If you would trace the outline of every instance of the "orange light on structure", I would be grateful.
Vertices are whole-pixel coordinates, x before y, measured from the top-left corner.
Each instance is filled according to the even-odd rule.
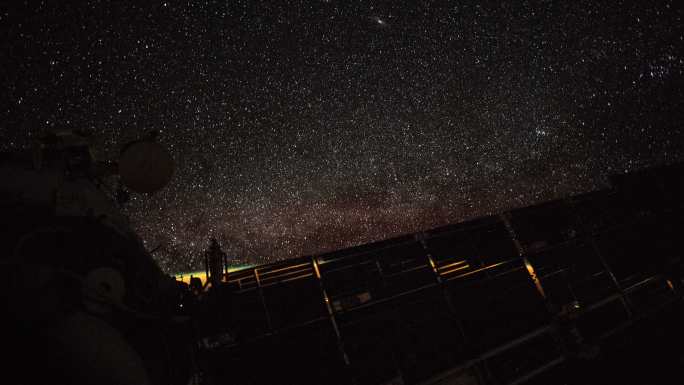
[[[447,265],[442,267],[441,275],[444,275],[453,273],[458,271],[465,270],[470,268],[470,265],[464,260],[465,261],[461,261]]]
[[[527,258],[524,258],[524,262],[525,266],[537,289],[542,296],[542,297],[546,298],[546,296],[544,290],[540,281],[534,269],[534,268]]]
[[[666,282],[670,290],[674,291],[675,289],[672,281],[668,279],[667,278]]]

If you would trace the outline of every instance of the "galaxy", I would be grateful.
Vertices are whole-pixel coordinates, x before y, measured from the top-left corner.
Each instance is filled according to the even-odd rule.
[[[77,129],[91,132],[97,157],[115,160],[124,144],[154,130],[177,164],[171,183],[153,195],[134,194],[122,208],[158,262],[167,273],[202,269],[202,252],[215,236],[236,264],[269,262],[378,240],[605,187],[608,175],[684,160],[684,26],[682,5],[674,1],[633,2],[535,1],[513,2],[368,2],[330,1],[113,2],[13,2],[0,6],[2,97],[0,101],[0,150],[27,147],[34,138],[56,129]]]

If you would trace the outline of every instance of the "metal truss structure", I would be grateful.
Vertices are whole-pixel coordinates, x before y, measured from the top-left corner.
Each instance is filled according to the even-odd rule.
[[[584,383],[602,383],[628,376],[637,383],[638,376],[668,375],[667,343],[678,344],[682,303],[683,167],[678,165],[613,178],[611,188],[353,248],[266,265],[231,273],[221,285],[211,288],[200,301],[198,329],[202,337],[198,357],[205,384],[507,384]]]

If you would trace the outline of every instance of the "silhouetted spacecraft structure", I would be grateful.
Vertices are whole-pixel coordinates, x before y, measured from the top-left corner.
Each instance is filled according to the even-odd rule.
[[[163,274],[119,212],[113,198],[125,200],[126,191],[106,194],[98,178],[119,172],[124,183],[134,191],[151,192],[167,183],[174,169],[166,152],[151,140],[134,142],[125,148],[118,165],[94,162],[79,135],[49,137],[28,153],[0,153],[0,185],[2,264],[6,278],[0,297],[4,324],[2,334],[7,366],[2,376],[10,384],[66,383],[81,384],[352,384],[357,385],[422,384],[533,384],[672,383],[681,368],[683,268],[682,259],[684,165],[678,164],[612,177],[610,188],[347,249],[228,272],[225,255],[215,241],[207,255],[207,284],[195,279],[191,288]]]
[[[199,354],[208,383],[291,384],[524,384],[648,383],[674,379],[681,364],[681,339],[684,168],[681,164],[612,177],[610,188],[357,247],[265,265],[228,274],[220,285],[209,290],[200,306],[203,337]]]

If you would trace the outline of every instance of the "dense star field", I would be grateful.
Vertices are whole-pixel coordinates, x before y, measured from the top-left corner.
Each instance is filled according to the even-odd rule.
[[[1,149],[24,147],[36,136],[57,128],[87,129],[95,134],[97,154],[104,159],[115,159],[124,143],[155,129],[177,163],[172,183],[153,196],[136,195],[124,208],[147,245],[167,272],[197,270],[210,236],[218,237],[227,252],[251,263],[297,256],[376,240],[602,187],[608,174],[683,160],[684,74],[684,11],[676,1],[632,2],[532,1],[516,2],[368,2],[362,1],[259,2],[255,1],[194,2],[152,1],[140,5],[91,1],[82,3],[33,1],[0,5],[2,97],[0,101]]]

